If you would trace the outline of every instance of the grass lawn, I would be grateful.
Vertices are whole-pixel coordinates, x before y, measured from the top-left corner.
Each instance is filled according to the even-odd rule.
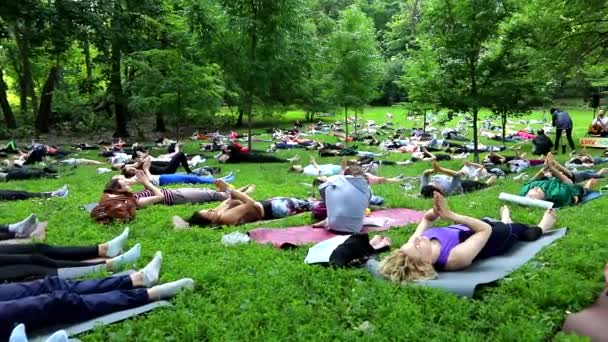
[[[144,266],[158,249],[164,252],[164,263],[161,275],[162,283],[190,276],[197,284],[194,292],[182,294],[173,301],[173,308],[159,310],[121,323],[99,328],[89,334],[78,336],[85,341],[116,341],[281,340],[426,340],[533,341],[553,339],[570,341],[573,337],[558,333],[568,311],[577,311],[593,301],[603,286],[603,265],[608,259],[607,230],[603,216],[608,205],[608,200],[600,199],[582,206],[562,209],[558,213],[558,226],[570,227],[568,235],[539,253],[534,260],[501,281],[494,287],[484,289],[477,300],[464,299],[443,291],[415,286],[401,286],[374,279],[363,269],[333,269],[304,265],[307,247],[290,250],[280,250],[255,243],[226,247],[220,243],[221,235],[236,231],[244,232],[259,225],[254,224],[217,230],[197,229],[176,232],[171,225],[171,215],[188,216],[201,206],[156,206],[139,211],[136,220],[128,225],[131,229],[129,245],[142,242],[143,255],[136,267]],[[70,184],[69,198],[0,203],[2,224],[20,220],[32,212],[49,221],[46,241],[53,244],[89,244],[102,242],[120,233],[125,225],[100,226],[94,223],[79,206],[98,200],[109,174],[98,175],[93,166],[60,169],[61,179],[5,182],[0,188],[39,191],[53,190],[64,184]],[[256,184],[255,199],[263,199],[273,196],[308,196],[310,189],[300,184],[311,182],[306,176],[288,173],[286,164],[239,164],[221,166],[223,173],[234,171],[237,175],[236,185]],[[451,197],[449,202],[456,211],[473,216],[497,216],[501,204],[497,198],[500,191],[516,193],[521,184],[509,178],[489,189],[468,195]],[[385,198],[387,207],[430,208],[430,201],[407,194],[398,185],[376,185],[373,192]],[[395,112],[397,126],[411,127],[420,123],[406,122],[401,108],[368,108],[364,114],[364,118],[384,121],[385,111]],[[419,163],[408,166],[382,166],[380,174],[387,177],[403,173],[407,176],[419,175],[429,164]],[[537,223],[543,211],[539,209],[511,206],[514,221]],[[589,110],[572,110],[576,138],[583,137],[591,117]],[[416,226],[411,225],[386,232],[397,247],[405,242]],[[311,217],[304,215],[275,222],[271,226],[284,227],[308,223]],[[302,163],[307,163],[310,152],[291,150],[276,153],[287,158],[300,153]],[[288,112],[284,120],[304,119],[302,112]],[[197,143],[187,142],[186,152],[195,153],[198,148]],[[316,158],[321,163],[338,163],[338,158]],[[462,160],[443,163],[447,167],[460,168]],[[390,154],[389,160],[405,160],[406,155]],[[254,149],[266,150],[268,143],[256,143]],[[79,155],[99,159],[94,152]],[[530,118],[541,119],[543,114],[535,113]],[[359,329],[365,321],[369,328]],[[562,161],[567,157],[559,154],[558,159]],[[360,150],[371,150],[361,144]],[[217,165],[212,159],[207,165]]]

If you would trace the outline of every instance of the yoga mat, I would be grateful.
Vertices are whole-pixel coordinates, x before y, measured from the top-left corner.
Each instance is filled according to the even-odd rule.
[[[94,208],[99,204],[97,203],[90,203],[82,206],[82,207],[86,212],[91,213]]]
[[[482,285],[492,283],[506,276],[524,264],[537,254],[542,248],[552,243],[563,236],[567,233],[567,228],[561,228],[549,233],[545,234],[535,241],[529,242],[519,242],[506,254],[485,259],[474,262],[471,266],[464,270],[449,272],[440,272],[438,278],[431,280],[414,283],[417,285],[427,286],[446,290],[461,296],[472,298],[476,289]],[[368,270],[376,277],[381,277],[379,273],[379,263],[375,260],[369,260],[367,266]]]
[[[586,194],[579,203],[575,204],[574,206],[582,205],[586,203],[599,198],[603,196],[603,194],[597,191],[593,191]],[[568,207],[562,207],[560,208],[553,208],[556,210],[567,208]]]
[[[150,311],[162,307],[172,306],[168,301],[156,301],[142,306],[109,314],[83,322],[67,325],[62,325],[51,327],[35,332],[30,340],[32,342],[42,342],[55,332],[62,329],[66,331],[69,337],[89,331],[100,325],[106,325],[121,321]]]
[[[569,314],[562,328],[563,331],[569,333],[576,333],[577,335],[589,337],[592,341],[608,341],[608,290],[604,290],[600,295],[596,302],[578,313]]]
[[[317,243],[339,235],[322,228],[314,228],[310,225],[296,227],[271,229],[273,228],[257,228],[250,231],[248,233],[252,240],[262,244],[271,243],[276,247],[280,248],[297,246],[312,243]],[[370,216],[365,218],[364,223],[363,233],[373,231],[383,231],[395,227],[403,226],[412,223],[416,223],[422,219],[424,213],[413,210],[402,208],[373,211]]]
[[[601,193],[597,191],[589,192],[589,193],[583,197],[579,204],[584,204],[588,202],[596,199],[602,197],[602,195]]]
[[[44,240],[46,235],[46,227],[49,222],[39,222],[37,226],[32,233],[29,238],[17,238],[6,240],[0,240],[0,244],[22,244],[31,243],[35,239],[40,240]]]

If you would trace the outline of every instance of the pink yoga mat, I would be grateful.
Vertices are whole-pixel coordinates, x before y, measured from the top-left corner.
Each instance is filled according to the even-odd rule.
[[[262,244],[271,243],[276,247],[280,248],[293,245],[297,246],[312,243],[318,243],[338,235],[321,228],[314,228],[310,225],[287,228],[257,228],[248,232],[251,239]],[[389,209],[372,212],[370,216],[363,221],[365,226],[362,232],[379,231],[387,230],[391,228],[419,222],[423,216],[423,213],[414,210],[402,208]]]

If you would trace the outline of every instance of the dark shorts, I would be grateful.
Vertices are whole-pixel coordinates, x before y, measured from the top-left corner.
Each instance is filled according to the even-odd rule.
[[[504,254],[518,241],[533,241],[538,239],[542,234],[542,229],[538,227],[520,223],[516,223],[506,224],[502,222],[483,219],[483,221],[489,224],[492,228],[492,232],[486,244],[475,259],[481,259]]]
[[[460,182],[463,190],[463,193],[471,192],[483,189],[488,187],[488,185],[482,182],[470,180],[464,180]]]

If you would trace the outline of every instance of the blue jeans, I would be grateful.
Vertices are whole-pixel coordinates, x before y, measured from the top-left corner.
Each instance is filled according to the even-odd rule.
[[[162,186],[170,184],[178,184],[182,183],[191,184],[211,184],[214,180],[213,176],[201,176],[186,174],[174,173],[176,174],[166,174],[160,175],[159,180],[159,185]]]
[[[7,338],[16,324],[22,323],[29,329],[34,330],[58,324],[64,324],[84,321],[107,314],[140,306],[149,302],[149,297],[145,288],[134,289],[130,276],[124,276],[71,282],[55,277],[49,277],[36,281],[24,283],[10,283],[0,285],[0,339]]]
[[[215,179],[212,175],[206,176],[202,176],[191,174],[177,173],[175,174],[165,174],[159,176],[159,185],[162,186],[170,184],[212,184]],[[224,180],[227,183],[232,183],[235,178],[234,174],[230,173],[230,174],[220,179]]]

